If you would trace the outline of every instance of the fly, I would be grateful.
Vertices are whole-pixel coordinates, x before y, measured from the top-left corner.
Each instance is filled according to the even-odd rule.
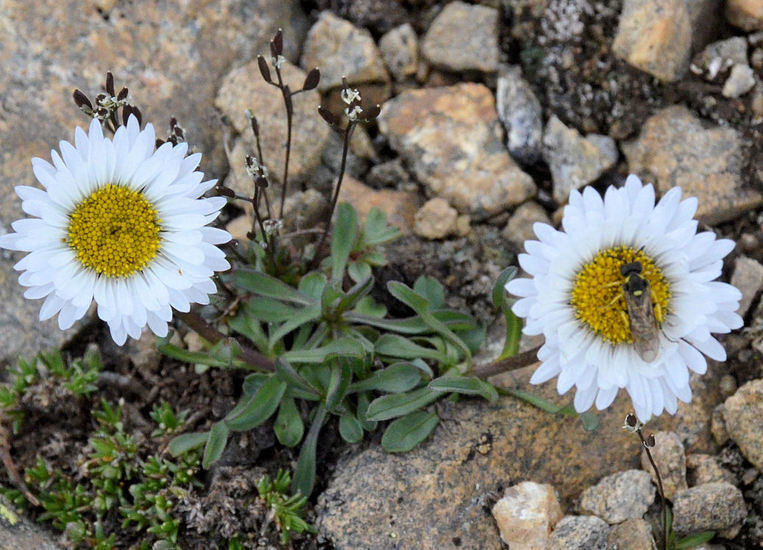
[[[659,353],[659,329],[654,312],[649,281],[641,276],[643,267],[640,262],[636,261],[621,266],[621,273],[625,279],[623,286],[624,295],[628,313],[629,325],[634,346],[640,358],[649,364],[656,359]]]

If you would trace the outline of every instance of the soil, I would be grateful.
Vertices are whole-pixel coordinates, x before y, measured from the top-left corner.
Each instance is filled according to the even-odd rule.
[[[663,106],[682,103],[707,120],[737,129],[745,138],[751,163],[749,185],[760,187],[752,175],[763,169],[763,124],[752,125],[751,93],[735,100],[721,97],[722,76],[709,83],[690,73],[677,84],[665,85],[615,59],[609,49],[616,31],[621,1],[597,2],[591,12],[583,14],[584,34],[571,38],[552,33],[532,11],[529,2],[514,2],[515,9],[502,9],[503,62],[521,64],[547,115],[556,114],[563,122],[582,131],[607,134],[619,140],[635,137],[646,118]],[[26,418],[24,427],[12,442],[12,456],[19,469],[34,465],[39,455],[76,478],[95,423],[89,411],[101,398],[113,403],[124,399],[125,429],[140,441],[142,455],[163,451],[167,441],[150,437],[154,425],[148,416],[154,404],[167,400],[175,410],[190,409],[194,421],[189,430],[206,430],[235,405],[244,374],[215,368],[198,375],[191,366],[163,357],[136,366],[124,349],[115,346],[99,321],[87,325],[63,351],[73,357],[80,356],[88,345],[98,345],[106,370],[120,383],[104,385],[87,400],[75,399],[62,386],[48,379],[37,385],[25,400]],[[231,438],[223,458],[201,476],[204,486],[193,490],[184,508],[185,526],[181,528],[180,547],[192,549],[215,548],[213,539],[240,532],[253,548],[283,548],[275,525],[268,520],[253,483],[265,472],[272,476],[280,469],[292,469],[297,456],[276,442],[269,423],[256,430]],[[502,268],[515,261],[515,254],[500,237],[500,226],[476,225],[470,237],[437,243],[406,236],[387,248],[389,264],[376,272],[375,298],[386,305],[392,314],[404,316],[410,313],[386,294],[385,284],[391,279],[411,284],[422,273],[436,278],[447,287],[449,306],[470,310],[482,323],[493,321],[489,300],[492,284]],[[318,0],[301,2],[308,14],[327,8],[371,30],[376,39],[394,25],[409,22],[421,33],[423,21],[430,21],[439,6],[434,1],[353,1]],[[761,212],[749,212],[715,230],[740,244],[736,249],[763,262]],[[761,375],[750,355],[750,335],[735,335],[728,366],[738,385]],[[319,494],[337,456],[347,448],[330,424],[322,432],[318,458],[317,485],[312,498]],[[550,198],[551,180],[546,165],[525,166],[541,189],[538,201],[552,213],[557,207]],[[759,520],[748,521],[730,548],[755,546],[763,529]],[[760,475],[751,486],[742,487],[751,509],[763,516],[763,492]],[[741,481],[749,466],[732,444],[721,453]],[[314,536],[295,536],[290,547],[299,550],[331,549],[331,543]],[[376,136],[380,162],[390,160],[391,152]],[[602,189],[619,174],[609,173],[596,184]],[[193,511],[204,508],[204,521],[193,520]],[[308,505],[306,521],[313,521],[312,500]],[[751,306],[749,316],[760,309],[757,302]],[[0,483],[9,484],[4,472],[0,472]],[[400,14],[392,21],[387,17],[392,13]]]

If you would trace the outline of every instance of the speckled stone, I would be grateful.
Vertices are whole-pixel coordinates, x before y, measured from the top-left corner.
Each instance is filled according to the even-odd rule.
[[[683,490],[676,494],[673,500],[673,528],[677,534],[682,535],[712,530],[717,531],[725,530],[734,532],[747,515],[746,507],[742,493],[738,488],[727,482],[714,482]]]
[[[630,171],[639,174],[644,182],[655,182],[660,193],[664,193],[674,186],[681,186],[685,196],[696,196],[699,200],[697,215],[704,223],[713,224],[733,219],[745,211],[763,204],[763,194],[743,185],[745,162],[740,135],[731,128],[712,127],[706,128],[686,107],[675,105],[661,110],[646,121],[638,138],[620,145],[627,159]]]
[[[671,82],[680,79],[688,67],[692,48],[692,28],[690,16],[685,0],[625,0],[621,14],[617,32],[612,48],[615,55],[633,66],[654,76],[663,81]]]
[[[388,223],[398,228],[403,235],[411,234],[414,226],[414,217],[419,205],[419,198],[417,193],[392,190],[376,190],[345,174],[339,196],[339,202],[348,202],[355,207],[361,220],[365,218],[372,208],[376,208],[386,213]]]
[[[666,498],[672,499],[676,492],[687,488],[686,473],[686,461],[684,449],[680,438],[676,433],[660,431],[655,433],[655,446],[650,449],[653,458],[659,469]],[[647,456],[646,451],[642,450],[641,457],[641,468],[650,475],[653,482],[657,484],[657,478]]]
[[[456,86],[406,91],[384,104],[379,121],[380,131],[389,138],[390,144],[403,158],[418,180],[426,186],[430,195],[444,198],[461,213],[468,213],[473,219],[480,220],[503,211],[508,207],[523,202],[536,192],[534,181],[514,163],[502,142],[502,133],[492,94],[488,88],[480,84],[464,83]]]
[[[731,483],[735,481],[734,475],[728,470],[720,465],[718,458],[712,455],[701,453],[693,453],[686,456],[687,470],[688,468],[687,481],[690,486],[696,486],[708,483],[723,481]]]
[[[553,114],[546,125],[543,137],[543,157],[550,166],[553,183],[553,199],[562,205],[567,202],[571,190],[580,188],[594,181],[617,162],[619,154],[614,140],[607,136],[593,134],[583,137],[576,129],[567,127]]]
[[[756,467],[759,472],[763,472],[763,430],[761,430],[761,420],[763,416],[763,379],[758,379],[747,383],[740,387],[735,394],[727,399],[724,404],[723,412],[726,428],[731,439],[735,441],[745,458]]]
[[[497,80],[496,101],[498,114],[506,132],[508,150],[516,160],[530,165],[540,159],[542,151],[543,119],[541,106],[539,101],[526,81],[522,77],[521,68],[517,66],[510,66],[501,71]]]
[[[306,38],[300,64],[307,71],[317,66],[321,71],[321,80],[317,88],[322,92],[341,86],[343,75],[347,78],[348,83],[352,85],[375,82],[389,83],[389,78],[381,54],[368,30],[356,27],[350,22],[340,18],[329,11],[322,11],[316,23],[310,29]]]
[[[280,188],[283,172],[287,135],[286,116],[282,96],[279,90],[262,79],[256,59],[230,72],[223,80],[214,105],[228,117],[239,137],[231,151],[229,162],[232,172],[227,185],[236,191],[251,196],[253,189],[252,181],[245,168],[245,158],[247,154],[257,156],[256,144],[246,112],[249,108],[258,120],[264,163],[269,171],[270,182]],[[293,96],[294,113],[289,171],[290,190],[298,189],[297,185],[310,177],[321,161],[321,155],[329,140],[330,128],[316,112],[321,100],[317,89]],[[285,61],[282,67],[283,78],[293,91],[301,88],[307,73]],[[271,199],[280,196],[280,192],[271,195]]]
[[[458,211],[450,206],[443,198],[433,198],[428,201],[416,212],[414,226],[414,232],[419,236],[428,239],[441,239],[457,232]]]
[[[431,24],[421,43],[422,54],[432,66],[443,70],[457,72],[470,70],[491,73],[497,70],[499,57],[498,34],[498,10],[485,6],[468,4],[457,0],[447,4]]]
[[[628,470],[604,477],[596,485],[585,490],[582,494],[579,508],[582,513],[595,515],[611,524],[619,523],[628,519],[639,519],[645,514],[648,508],[654,500],[656,491],[647,473],[641,470]]]
[[[0,550],[18,550],[22,549],[37,550],[62,550],[42,528],[39,524],[33,523],[22,516],[10,502],[4,497],[0,497]]]
[[[558,524],[552,535],[551,544],[548,546],[549,550],[606,550],[608,535],[610,528],[606,522],[594,516],[565,516]]]
[[[608,549],[615,550],[658,550],[654,540],[651,527],[647,521],[639,518],[640,519],[629,519],[617,525],[612,526],[609,532],[608,539]]]
[[[409,453],[391,455],[374,446],[341,458],[318,501],[317,523],[321,531],[333,541],[337,550],[413,548],[420,550],[436,550],[453,547],[454,536],[461,539],[463,548],[501,550],[499,533],[487,507],[493,491],[510,485],[514,479],[541,480],[557,489],[563,509],[569,509],[574,498],[604,475],[638,467],[640,444],[638,438],[621,429],[623,419],[632,406],[627,396],[620,395],[609,409],[598,413],[601,423],[596,433],[585,433],[577,421],[551,416],[521,401],[505,397],[493,404],[478,400],[461,401],[456,405],[442,403],[441,416],[446,418],[427,441]],[[696,452],[708,452],[713,446],[709,433],[708,419],[713,408],[721,399],[716,383],[727,367],[710,365],[703,384],[694,382],[692,403],[680,403],[677,416],[664,415],[649,422],[652,428],[686,432]],[[497,384],[526,390],[557,403],[567,403],[567,398],[556,395],[555,382],[532,387],[527,383],[532,371],[531,367],[493,378]]]
[[[418,38],[414,29],[410,23],[406,23],[389,31],[382,36],[379,42],[379,48],[386,65],[395,80],[402,81],[415,75],[418,69],[419,59],[419,49]]]

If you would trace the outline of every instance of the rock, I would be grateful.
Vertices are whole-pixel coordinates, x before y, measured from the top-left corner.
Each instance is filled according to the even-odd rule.
[[[689,472],[687,479],[689,486],[696,486],[714,482],[725,481],[731,483],[735,481],[733,474],[729,471],[721,466],[718,459],[715,456],[701,453],[693,453],[686,456],[686,464]]]
[[[536,187],[531,177],[518,168],[503,145],[493,97],[488,88],[480,84],[465,83],[449,87],[406,91],[386,103],[378,120],[380,131],[388,137],[390,144],[402,157],[417,179],[427,187],[430,195],[444,198],[461,213],[469,213],[473,219],[480,220],[503,211],[508,207],[523,202],[535,193]]]
[[[411,234],[414,226],[415,214],[418,208],[418,194],[409,192],[389,190],[378,191],[365,185],[349,175],[345,175],[338,201],[351,203],[356,209],[361,220],[364,220],[372,208],[376,208],[386,213],[388,223],[400,229],[403,235]]]
[[[676,492],[687,488],[686,473],[686,461],[684,449],[680,438],[676,433],[663,431],[654,433],[656,444],[650,450],[653,458],[659,469],[662,480],[665,497],[671,501]],[[641,468],[650,475],[653,482],[657,485],[657,478],[647,456],[646,451],[641,452]]]
[[[331,11],[322,11],[316,23],[308,31],[300,64],[306,71],[318,66],[321,72],[321,77],[318,89],[322,92],[342,86],[342,78],[344,75],[351,86],[367,83],[389,83],[389,78],[382,57],[369,31],[356,27],[352,23],[336,16]]]
[[[723,411],[723,416],[726,428],[731,439],[735,441],[745,458],[756,467],[759,472],[763,472],[763,432],[760,428],[760,422],[763,417],[763,378],[749,382],[740,387],[736,393],[725,401]]]
[[[416,75],[419,62],[419,53],[418,38],[414,29],[408,22],[389,31],[380,38],[379,47],[381,54],[386,66],[396,81],[403,81]]]
[[[618,29],[612,47],[614,54],[631,65],[666,82],[672,82],[680,79],[688,68],[692,45],[692,29],[690,16],[685,0],[625,0],[621,14]]]
[[[719,73],[727,70],[737,64],[748,65],[747,46],[747,40],[743,37],[734,37],[727,39],[711,43],[699,54],[694,59],[692,68],[693,72],[704,73],[706,80],[713,80]]]
[[[707,531],[727,531],[731,532],[743,521],[747,514],[746,508],[742,492],[735,486],[727,482],[715,482],[694,487],[678,492],[673,500],[673,529],[679,535],[685,535]]]
[[[229,232],[236,241],[248,241],[249,239],[247,235],[252,229],[252,216],[249,214],[245,214],[235,218],[226,224],[225,230]]]
[[[724,445],[729,439],[729,435],[723,417],[724,405],[720,404],[713,410],[711,420],[711,432],[714,442],[719,446]]]
[[[743,187],[744,158],[740,134],[733,129],[716,127],[704,128],[699,119],[683,106],[675,105],[663,109],[649,118],[643,126],[639,137],[632,141],[622,143],[621,148],[627,158],[630,172],[641,175],[643,181],[656,183],[658,191],[663,193],[675,186],[680,186],[685,196],[696,196],[699,200],[697,215],[703,222],[711,225],[737,217],[740,213],[763,204],[763,193]]]
[[[752,68],[745,64],[737,64],[732,67],[730,74],[723,87],[722,92],[723,96],[729,98],[737,98],[743,95],[752,89],[755,85],[755,77]]]
[[[606,550],[609,527],[606,522],[594,516],[565,516],[557,525],[552,535],[549,550]]]
[[[411,182],[411,178],[404,166],[401,159],[398,157],[395,159],[381,163],[372,167],[369,172],[366,178],[367,183],[372,186],[377,188],[386,187],[396,188],[400,190],[409,190],[413,191],[417,188],[415,183]]]
[[[624,416],[633,408],[629,398],[621,394],[609,408],[597,413],[600,423],[597,433],[584,432],[579,423],[545,413],[524,402],[504,397],[492,404],[481,400],[462,400],[455,404],[441,402],[438,409],[445,420],[422,445],[405,454],[388,454],[375,445],[341,457],[318,499],[316,522],[322,533],[333,541],[337,550],[388,550],[391,546],[421,550],[452,548],[454,536],[470,543],[462,547],[495,550],[502,548],[495,522],[486,509],[492,491],[511,485],[510,480],[540,479],[556,488],[564,510],[572,506],[573,499],[603,476],[637,467],[641,441],[621,428]],[[709,416],[721,398],[716,385],[728,367],[710,362],[707,373],[692,382],[692,403],[681,403],[675,416],[663,415],[649,422],[653,429],[686,433],[690,452],[710,452],[715,448],[709,433]],[[404,238],[387,248],[391,266],[405,261],[404,272],[394,276],[399,280],[413,280],[439,262],[457,262],[463,246],[454,241],[434,243],[415,238]],[[563,403],[553,383],[530,387],[529,382],[533,366],[491,378],[496,384],[521,389],[556,403]],[[481,225],[472,230],[477,238],[488,240],[477,232]],[[426,248],[439,250],[434,254],[425,252]]]
[[[507,138],[507,145],[512,157],[524,164],[533,164],[541,158],[543,125],[541,105],[528,84],[522,77],[520,66],[511,66],[501,73],[497,81],[496,104],[499,118],[504,126]]]
[[[609,532],[607,549],[620,550],[657,550],[650,525],[645,519],[629,519],[617,525],[612,526]]]
[[[452,72],[471,71],[479,71],[487,73],[497,72],[499,55],[498,34],[498,10],[484,6],[467,4],[457,0],[447,4],[431,24],[422,41],[421,50],[424,57],[434,67]]]
[[[497,523],[502,540],[513,550],[534,550],[547,547],[550,533],[559,520],[563,517],[562,511],[552,486],[526,481],[505,489],[504,495],[493,507],[491,511]]]
[[[685,0],[692,29],[692,48],[694,52],[699,51],[719,35],[719,22],[722,17],[723,0]]]
[[[444,199],[438,198],[434,198],[426,202],[423,207],[418,210],[415,215],[414,228],[414,233],[419,236],[430,240],[441,239],[458,232],[458,211],[450,206]]]
[[[726,18],[732,24],[747,31],[763,30],[763,4],[758,0],[727,0],[726,5]]]
[[[582,136],[573,128],[568,128],[553,114],[547,123],[543,138],[543,157],[550,166],[553,183],[553,199],[561,204],[566,203],[571,190],[580,188],[594,181],[617,162],[618,154],[616,143],[607,136],[596,135]]]
[[[12,503],[3,496],[0,496],[0,550],[17,550],[21,549],[48,550],[61,550],[60,546],[56,544],[40,525],[32,522],[25,518],[15,507]]]
[[[523,250],[525,240],[535,240],[536,236],[533,230],[533,223],[538,222],[552,224],[544,208],[534,201],[529,201],[518,206],[510,218],[502,234],[516,249]]]
[[[0,191],[8,200],[0,201],[0,233],[10,229],[10,223],[21,216],[20,202],[10,198],[15,185],[37,185],[31,169],[31,156],[50,159],[50,151],[61,139],[72,140],[76,124],[85,127],[88,121],[71,100],[72,89],[79,88],[92,97],[101,90],[107,68],[114,72],[117,86],[128,85],[131,100],[141,108],[144,120],[154,123],[159,137],[166,135],[168,118],[175,115],[193,146],[204,153],[201,166],[208,178],[219,177],[227,172],[219,114],[211,108],[220,80],[235,59],[246,59],[267,49],[267,42],[278,27],[284,28],[286,56],[293,58],[299,45],[293,38],[303,35],[307,22],[297,3],[277,0],[223,0],[219,2],[196,0],[178,3],[143,0],[115,3],[101,15],[94,5],[71,0],[39,2],[4,0],[0,9],[0,44],[3,77],[0,81],[0,140],[4,144],[0,159]],[[37,322],[41,302],[24,300],[11,267],[22,255],[1,255],[0,262],[0,298],[4,306],[0,315],[0,327],[5,345],[0,353],[0,361],[36,354],[40,349],[58,348],[77,330],[59,331],[56,321]]]
[[[751,258],[745,256],[741,256],[736,259],[735,264],[734,271],[731,278],[731,284],[740,290],[742,297],[738,311],[739,315],[744,317],[757,293],[763,286],[763,265]]]
[[[654,500],[656,492],[648,474],[641,470],[629,470],[620,472],[605,477],[594,486],[587,489],[582,493],[579,508],[580,513],[589,513],[597,516],[611,524],[621,523],[627,519],[640,519]]]
[[[223,80],[215,104],[228,118],[240,136],[233,148],[229,160],[233,175],[225,184],[238,192],[251,196],[253,187],[252,181],[245,168],[245,155],[257,156],[257,147],[246,111],[250,109],[258,121],[263,161],[269,172],[269,181],[273,184],[269,190],[271,201],[278,199],[279,203],[287,136],[286,117],[282,96],[279,90],[262,79],[256,59],[228,73]],[[290,190],[298,189],[297,185],[310,177],[321,161],[321,155],[329,140],[330,128],[317,114],[317,108],[320,104],[320,94],[315,90],[297,94],[293,99],[294,112],[289,172]],[[282,74],[285,82],[293,89],[300,89],[307,74],[287,61],[282,64]]]

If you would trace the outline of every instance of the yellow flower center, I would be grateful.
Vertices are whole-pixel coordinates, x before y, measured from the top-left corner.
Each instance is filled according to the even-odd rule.
[[[82,265],[108,277],[126,277],[140,270],[155,257],[160,246],[160,222],[155,208],[141,193],[116,184],[108,184],[95,191],[78,205],[71,214],[67,235],[66,242],[75,252]]]
[[[617,246],[597,252],[592,260],[583,266],[576,277],[570,303],[575,311],[577,319],[581,321],[611,344],[632,343],[628,314],[623,285],[626,278],[622,275],[620,270],[623,265],[638,261],[642,266],[641,277],[649,281],[652,303],[656,320],[660,325],[667,315],[670,296],[670,287],[668,281],[652,259],[641,250],[636,250],[627,246]]]

